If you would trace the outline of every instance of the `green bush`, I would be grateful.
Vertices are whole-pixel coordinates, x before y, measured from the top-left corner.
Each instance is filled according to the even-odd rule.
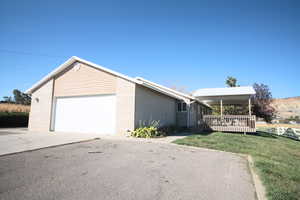
[[[131,132],[131,136],[135,137],[144,138],[163,137],[168,135],[172,135],[174,133],[180,130],[177,126],[171,125],[165,126],[161,126],[159,121],[155,120],[153,120],[148,122],[146,121],[140,121],[139,124],[139,128],[138,128]]]
[[[162,137],[166,135],[164,132],[158,130],[158,128],[153,126],[148,126],[150,127],[144,127],[138,128],[131,132],[131,136],[139,138],[149,138],[158,137]]]
[[[29,113],[21,112],[0,112],[0,127],[4,128],[13,127],[27,127],[28,125]]]

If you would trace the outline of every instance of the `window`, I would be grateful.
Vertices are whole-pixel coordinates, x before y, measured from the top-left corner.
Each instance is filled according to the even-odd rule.
[[[187,107],[186,103],[182,102],[178,102],[177,107],[177,111],[179,112],[183,112],[187,111]]]
[[[182,103],[182,111],[187,111],[187,107],[186,103]]]

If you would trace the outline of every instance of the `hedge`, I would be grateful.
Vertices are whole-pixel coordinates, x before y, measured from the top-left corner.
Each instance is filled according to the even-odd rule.
[[[13,127],[27,127],[28,125],[29,113],[23,112],[0,112],[0,127],[4,128]]]

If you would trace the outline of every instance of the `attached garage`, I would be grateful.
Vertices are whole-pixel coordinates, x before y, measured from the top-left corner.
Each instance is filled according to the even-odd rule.
[[[115,95],[99,95],[95,96],[90,96],[68,97],[59,97],[55,99],[55,101],[52,126],[54,131],[63,132],[72,132],[93,133],[97,133],[101,134],[110,135],[115,134],[116,118],[116,99]]]
[[[96,133],[100,135],[108,135],[126,133],[126,130],[134,130],[134,114],[135,88],[136,80],[105,68],[76,57],[73,57],[60,66],[55,70],[45,77],[26,92],[32,95],[31,110],[29,120],[29,129],[35,131],[49,131],[79,133]]]

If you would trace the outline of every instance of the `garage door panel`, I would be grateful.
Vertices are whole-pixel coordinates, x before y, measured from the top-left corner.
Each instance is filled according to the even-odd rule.
[[[57,98],[56,102],[55,113],[55,131],[72,132],[89,132],[105,134],[114,134],[115,130],[115,112],[116,114],[115,105],[115,95],[103,95],[101,96],[91,96],[79,97],[61,98]]]

